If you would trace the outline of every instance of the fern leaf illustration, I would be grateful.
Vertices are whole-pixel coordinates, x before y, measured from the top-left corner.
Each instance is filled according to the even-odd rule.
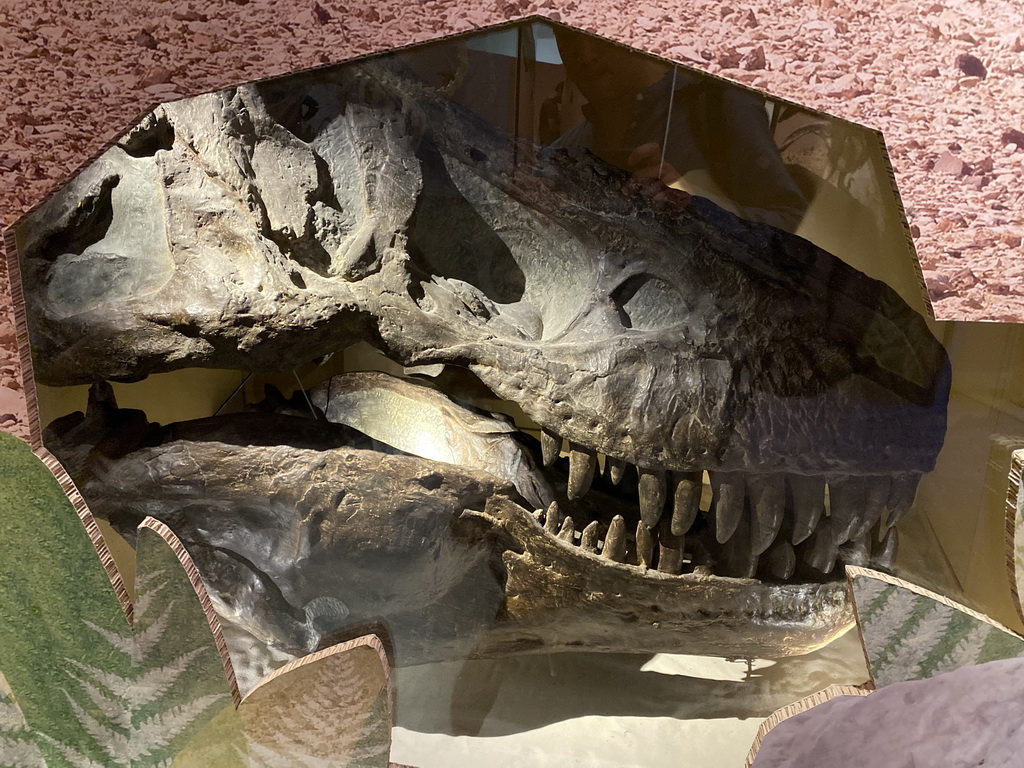
[[[71,747],[54,741],[53,739],[42,734],[40,737],[42,741],[52,747],[54,751],[63,757],[66,765],[70,765],[73,768],[111,768],[110,764],[98,763]],[[55,765],[52,759],[47,759],[47,766]]]
[[[124,634],[106,629],[88,620],[84,620],[83,624],[94,632],[101,636],[109,645],[125,654],[126,657],[131,657],[133,646],[133,639],[130,633]]]
[[[922,676],[919,667],[935,644],[944,636],[954,615],[953,609],[922,597],[913,602],[914,608],[912,612],[922,617],[915,626],[913,634],[905,638],[898,652],[891,655],[887,665],[878,669],[875,673],[876,684],[880,686],[905,680],[918,679]],[[924,607],[917,607],[923,602]]]
[[[153,768],[165,766],[215,718],[222,718],[217,737],[223,742],[212,754],[244,748],[239,719],[233,712],[237,691],[221,659],[227,657],[197,572],[178,540],[161,523],[146,521],[137,536],[136,585],[140,601],[134,609],[94,521],[69,482],[63,490],[53,475],[67,477],[50,456],[45,466],[21,441],[0,433],[0,526],[6,532],[0,543],[0,667],[20,703],[25,727],[0,729],[0,764],[32,758],[32,745],[47,768]],[[237,765],[236,759],[206,765]],[[66,492],[79,503],[73,507]]]
[[[0,692],[0,768],[46,768],[46,764],[30,729],[28,728],[20,709],[15,703]]]
[[[125,709],[123,700],[111,694],[109,689],[103,690],[101,686],[93,683],[86,675],[78,676],[73,675],[96,709],[102,712],[105,717],[124,730],[130,729],[131,725],[130,713]]]
[[[58,761],[60,753],[52,748],[52,743],[66,745],[84,760],[104,765],[109,753],[82,728],[64,691],[81,691],[65,659],[91,661],[101,658],[107,672],[125,677],[130,671],[130,659],[103,642],[103,648],[97,648],[96,633],[86,629],[86,621],[117,635],[127,634],[130,626],[126,594],[115,569],[108,570],[97,556],[96,542],[103,546],[97,527],[86,511],[81,518],[47,467],[21,441],[0,432],[0,527],[5,532],[0,542],[0,634],[0,667],[17,699],[28,726],[40,736],[49,737],[38,743],[48,760]]]
[[[151,758],[155,755],[162,755],[161,759],[166,762],[173,758],[174,753],[166,754],[166,748],[189,726],[196,722],[198,717],[216,703],[222,706],[230,703],[230,699],[222,694],[213,694],[190,701],[186,704],[159,713],[137,724],[133,730],[130,751],[133,765],[138,765],[143,758]]]
[[[70,706],[82,728],[106,751],[106,761],[108,765],[117,766],[131,766],[128,757],[130,731],[126,733],[112,726],[106,718],[97,717],[93,712],[89,712],[70,696],[68,696]]]
[[[167,575],[162,570],[154,573],[140,574],[135,574],[135,594],[134,607],[136,616],[141,617],[147,614],[154,599],[158,596],[167,582],[159,580]]]
[[[133,684],[125,699],[133,713],[131,753],[134,765],[158,765],[170,760],[222,710],[233,706],[237,692],[233,685],[233,672],[223,660],[226,656],[219,627],[212,615],[212,608],[204,609],[196,594],[204,594],[198,574],[177,538],[159,522],[149,519],[139,529],[137,540],[136,583],[151,573],[161,573],[157,588],[142,590],[154,596],[146,611],[137,617],[135,632],[138,639],[134,654],[139,660],[134,669]],[[234,737],[241,740],[240,720]],[[164,632],[168,624],[175,627],[175,632]]]
[[[162,666],[153,666],[148,669],[144,668],[152,663],[152,656],[142,658],[139,671],[125,697],[126,704],[134,711],[141,708],[149,701],[154,701],[160,698],[180,680],[195,658],[210,649],[199,648],[186,652]]]
[[[865,568],[849,567],[847,571],[857,608],[860,630],[870,671],[875,684],[880,687],[908,680],[924,679],[965,666],[978,664],[990,660],[1024,656],[1024,638],[989,618],[949,599],[914,584]]]
[[[175,603],[171,602],[167,605],[157,619],[144,629],[136,632],[133,637],[134,641],[132,660],[137,665],[150,655],[157,643],[161,641],[168,626]],[[141,622],[148,616],[146,611],[139,610],[139,604],[138,599],[135,604],[136,608],[136,619]],[[146,594],[155,598],[155,593],[150,592]]]
[[[46,768],[46,764],[42,755],[33,740],[23,740],[0,735],[0,755],[3,755],[3,760],[0,764],[0,768]]]
[[[961,667],[976,664],[986,640],[991,632],[995,631],[991,626],[978,621],[947,655],[939,661],[935,668],[933,674],[940,674],[952,671]]]
[[[252,746],[253,764],[270,768],[284,768],[296,765],[330,765],[366,768],[386,768],[389,764],[392,692],[388,675],[388,661],[382,645],[376,637],[366,636],[292,662],[261,681],[244,699],[240,708]]]

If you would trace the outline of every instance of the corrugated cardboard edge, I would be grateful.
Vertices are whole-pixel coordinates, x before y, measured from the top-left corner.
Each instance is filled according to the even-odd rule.
[[[385,677],[387,694],[387,711],[393,725],[395,692],[392,672],[393,666],[381,639],[372,634],[358,637],[345,642],[330,646],[324,649],[294,660],[283,666],[261,679],[246,695],[242,700],[241,706],[245,706],[246,700],[250,698],[254,692],[295,669],[311,664],[315,664],[322,659],[345,652],[356,647],[365,646],[374,650],[380,658]]]
[[[863,687],[855,686],[831,686],[817,693],[778,710],[762,723],[747,758],[744,768],[752,768],[756,755],[769,731],[783,721],[839,696],[865,696],[870,694],[874,686],[873,682]],[[856,566],[847,566],[846,571],[847,580],[851,583],[852,594],[852,579],[857,576],[871,578],[912,592],[962,612],[975,619],[1015,637],[1022,638],[1019,634],[986,615],[957,602],[945,596],[887,573]],[[1019,487],[1020,470],[1024,464],[1024,450],[1014,454],[1018,485],[1011,484],[1015,511],[1016,495],[1015,487]],[[863,636],[859,619],[857,625],[863,647]],[[855,613],[857,608],[855,598],[853,602]],[[870,675],[870,662],[867,669]]]
[[[90,539],[129,624],[134,626],[134,610],[131,598],[125,586],[120,572],[97,524],[84,499],[66,471],[57,459],[44,448],[40,447],[33,450],[35,455],[40,459],[54,477],[76,512]]]
[[[73,507],[91,542],[129,625],[134,625],[134,606],[115,561],[87,504],[68,474],[58,460],[43,447],[33,451],[54,477]],[[236,706],[240,703],[241,699],[223,633],[211,600],[197,568],[181,542],[166,525],[152,518],[148,518],[139,526],[151,529],[165,541],[177,558],[189,580],[206,617]]]
[[[752,768],[756,756],[769,732],[782,722],[789,718],[807,711],[820,704],[841,696],[867,696],[872,692],[868,689],[856,686],[840,685],[832,685],[818,692],[791,704],[776,711],[761,724],[747,757],[744,768]]]
[[[315,665],[325,659],[344,653],[354,648],[367,647],[375,651],[381,663],[384,679],[386,699],[387,734],[388,754],[393,746],[393,735],[395,720],[395,687],[392,661],[383,641],[376,634],[367,634],[328,647],[288,663],[260,680],[246,695],[239,706],[239,710],[244,710],[254,693],[295,670],[310,665]],[[411,768],[411,767],[389,762],[389,768]]]
[[[162,538],[177,558],[189,581],[199,601],[215,643],[236,709],[242,701],[233,667],[218,616],[213,608],[212,601],[198,570],[179,538],[165,524],[154,518],[146,517],[139,527],[150,529]]]
[[[31,351],[19,256],[17,247],[15,230],[13,226],[6,229],[3,234],[3,246],[7,272],[8,290],[12,300],[15,334],[16,354],[19,362],[23,396],[26,408],[29,432],[29,445],[37,454],[42,448],[41,431],[37,395]]]
[[[1018,514],[1020,499],[1022,476],[1024,472],[1024,451],[1019,450],[1012,453],[1005,510],[1005,529],[1006,563],[1009,575],[1010,589],[1015,607],[1019,616],[1024,620],[1024,606],[1022,602],[1018,582],[1024,575],[1018,572],[1016,561]]]
[[[859,611],[853,588],[852,581],[855,576],[871,578],[912,592],[963,613],[978,621],[989,625],[1018,639],[1024,639],[1021,635],[987,615],[968,607],[945,596],[887,573],[858,566],[847,566],[846,571],[857,627],[872,687],[876,685],[863,632],[863,625],[859,617]]]

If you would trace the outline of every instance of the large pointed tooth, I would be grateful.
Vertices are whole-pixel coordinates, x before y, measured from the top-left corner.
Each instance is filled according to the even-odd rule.
[[[832,518],[828,517],[820,520],[815,530],[804,544],[802,553],[804,561],[817,570],[826,574],[832,572],[838,553],[838,548],[835,542],[835,538],[832,528]]]
[[[658,523],[664,511],[666,498],[666,477],[663,471],[639,469],[639,486],[638,493],[641,518],[648,528],[654,529]]]
[[[640,520],[636,530],[636,541],[637,563],[639,566],[648,568],[652,567],[654,560],[654,537],[652,531]]]
[[[557,535],[559,539],[570,544],[574,543],[575,530],[574,523],[571,517],[566,516]]]
[[[871,559],[872,565],[877,568],[882,570],[891,571],[898,551],[898,536],[897,529],[893,527],[888,529],[882,541],[875,550]]]
[[[534,519],[543,526],[544,516],[545,514],[543,510],[537,509],[531,513]]]
[[[792,543],[796,545],[807,539],[814,530],[824,510],[825,482],[823,478],[795,475],[791,475],[786,478],[792,497],[792,508],[794,520],[792,536]]]
[[[680,536],[687,532],[696,520],[699,510],[700,499],[702,490],[702,472],[689,472],[687,473],[674,473],[675,487],[673,498],[673,508],[670,533]]]
[[[657,567],[659,572],[675,575],[682,573],[685,557],[684,544],[685,538],[671,533],[671,521],[667,519],[662,521],[659,529]]]
[[[716,539],[720,544],[727,542],[736,530],[743,516],[744,504],[745,483],[742,475],[734,473],[720,472],[710,473],[713,492],[713,497]]]
[[[784,538],[778,538],[761,558],[760,562],[762,570],[779,580],[787,580],[791,578],[796,568],[796,553],[791,543]]]
[[[860,516],[865,507],[865,487],[864,478],[857,476],[847,476],[829,479],[830,516],[835,544],[841,545],[850,539],[860,522]]]
[[[838,557],[844,564],[849,565],[864,566],[868,565],[871,549],[871,544],[869,532],[859,536],[855,536],[839,548]]]
[[[556,462],[560,454],[562,445],[562,438],[549,430],[541,429],[541,440],[542,458],[544,466],[550,466]]]
[[[781,475],[762,475],[747,475],[746,482],[747,492],[750,498],[751,516],[751,545],[753,553],[759,555],[768,549],[776,537],[782,524],[785,507],[785,489],[784,480]]]
[[[887,501],[891,490],[891,479],[887,476],[873,476],[864,478],[865,486],[865,495],[864,508],[860,515],[860,523],[854,531],[851,538],[858,539],[867,535],[876,523],[880,521],[884,524]]]
[[[608,456],[606,459],[607,469],[609,478],[613,485],[618,485],[624,476],[626,468],[629,466],[627,462]]]
[[[582,549],[592,553],[597,553],[598,549],[599,535],[599,524],[596,520],[589,523],[583,530],[580,545]]]
[[[545,525],[545,530],[553,535],[557,535],[562,525],[563,515],[558,504],[553,501],[549,506],[546,512]]]
[[[722,545],[720,566],[720,572],[724,575],[739,578],[753,578],[758,570],[759,556],[750,549],[750,524],[745,518],[740,523],[729,540]]]
[[[567,495],[570,500],[581,499],[587,492],[591,486],[597,464],[596,454],[580,445],[571,442],[569,455],[570,465]]]
[[[627,548],[625,521],[621,515],[615,515],[612,520],[607,531],[603,548],[601,552],[601,556],[616,562],[624,562]]]
[[[886,525],[890,527],[900,520],[912,507],[921,477],[919,474],[902,474],[891,478],[890,490],[886,505],[888,512]]]

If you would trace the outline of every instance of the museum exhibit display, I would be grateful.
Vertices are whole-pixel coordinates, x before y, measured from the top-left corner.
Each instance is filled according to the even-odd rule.
[[[102,593],[104,579],[135,585],[108,600],[90,643],[127,643],[126,690],[100,695],[114,673],[98,663],[53,683],[39,672],[65,663],[0,656],[19,713],[11,716],[37,764],[62,765],[70,749],[104,765],[158,765],[143,739],[162,691],[178,692],[171,678],[146,688],[149,649],[170,669],[188,628],[210,653],[201,683],[227,697],[159,746],[161,759],[196,760],[218,748],[239,764],[289,765],[300,753],[332,765],[434,764],[410,734],[392,751],[392,675],[415,702],[445,677],[452,720],[485,722],[501,682],[538,658],[579,665],[601,702],[640,677],[631,658],[680,655],[756,661],[804,657],[863,634],[871,675],[885,665],[892,682],[911,679],[867,629],[908,602],[867,582],[848,582],[847,566],[909,584],[992,619],[982,628],[949,614],[931,636],[929,671],[1016,655],[1022,627],[1012,560],[1017,491],[1011,472],[1013,451],[1024,446],[1024,338],[1018,325],[940,322],[932,318],[880,134],[558,24],[535,19],[162,104],[151,109],[6,234],[34,448],[57,478],[48,492],[64,517],[58,540],[84,520],[98,552],[75,552],[92,579],[39,590]],[[164,642],[144,587],[155,550],[184,567],[177,646]],[[107,747],[98,727],[51,734],[47,718],[84,723],[82,699],[53,693],[72,686],[113,720],[117,747]],[[772,690],[778,707],[857,673],[815,674],[813,664]],[[931,603],[900,624],[901,637],[918,632]],[[634,765],[655,764],[657,746],[637,750]],[[960,641],[984,634],[971,656]],[[554,752],[530,764],[562,764]]]

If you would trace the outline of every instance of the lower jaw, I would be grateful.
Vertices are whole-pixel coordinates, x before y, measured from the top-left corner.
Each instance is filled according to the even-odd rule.
[[[481,637],[472,655],[481,656],[572,651],[657,653],[672,652],[738,658],[774,658],[807,653],[828,643],[852,627],[854,618],[845,581],[837,578],[818,582],[780,583],[717,576],[703,570],[674,575],[623,563],[615,563],[548,535],[531,513],[507,499],[495,497],[483,514],[519,542],[526,542],[522,552],[505,551],[503,559],[507,573],[504,606],[496,624]]]
[[[405,665],[459,658],[570,651],[659,653],[674,652],[735,658],[772,658],[803,654],[824,645],[850,628],[854,621],[845,583],[837,572],[827,577],[824,569],[800,576],[807,580],[735,578],[724,575],[722,551],[712,551],[716,543],[712,528],[701,522],[711,511],[702,508],[695,530],[680,538],[686,543],[705,544],[690,550],[687,560],[666,572],[656,560],[645,564],[637,554],[636,539],[621,563],[585,549],[579,532],[567,542],[541,524],[534,513],[501,496],[494,496],[483,511],[462,514],[481,516],[484,527],[499,529],[503,540],[519,543],[504,547],[499,567],[504,573],[504,593],[495,619],[477,627],[471,638],[423,634],[420,642],[405,642],[400,663]],[[628,519],[632,528],[641,520],[634,490],[630,492]],[[667,536],[654,545],[659,558]]]

